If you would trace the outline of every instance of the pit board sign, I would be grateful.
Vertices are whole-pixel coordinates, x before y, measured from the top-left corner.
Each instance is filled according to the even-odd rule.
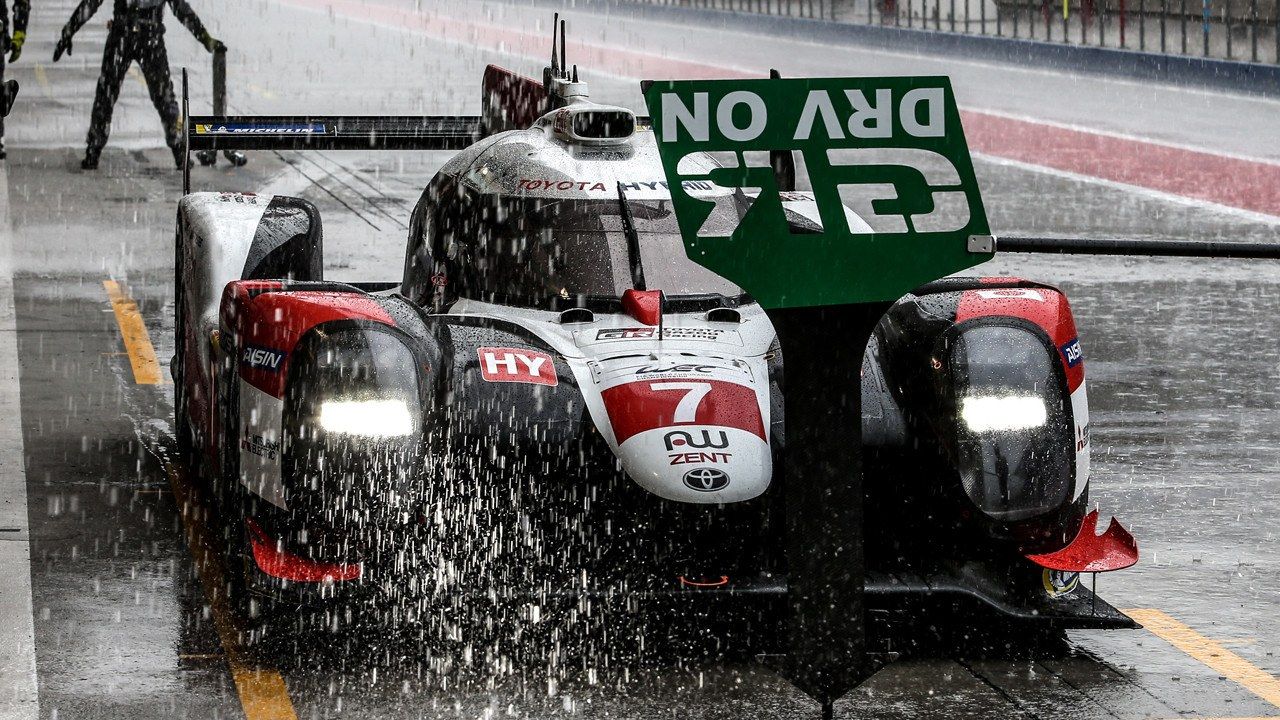
[[[650,83],[645,96],[687,254],[693,260],[743,287],[767,309],[892,301],[921,284],[987,261],[992,254],[969,252],[969,237],[991,235],[950,83],[947,77],[879,77],[863,78],[660,81]],[[769,160],[769,151],[794,151],[814,193],[780,193]],[[726,205],[698,195],[709,184],[732,189],[747,210],[730,223],[712,220]],[[708,171],[696,155],[713,152],[724,167]],[[793,227],[797,210],[815,217]]]

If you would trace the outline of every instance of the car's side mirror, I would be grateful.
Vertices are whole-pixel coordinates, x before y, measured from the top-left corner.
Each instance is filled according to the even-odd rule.
[[[17,81],[11,79],[0,85],[0,117],[4,117],[8,115],[16,98],[19,89],[19,85]]]

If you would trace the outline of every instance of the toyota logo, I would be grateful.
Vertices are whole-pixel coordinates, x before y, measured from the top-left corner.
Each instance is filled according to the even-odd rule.
[[[700,492],[712,492],[720,490],[726,487],[730,481],[728,474],[723,471],[713,468],[704,467],[690,470],[683,477],[684,484],[691,489]]]

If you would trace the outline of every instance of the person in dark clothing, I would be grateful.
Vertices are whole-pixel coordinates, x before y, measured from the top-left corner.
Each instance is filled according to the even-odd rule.
[[[149,90],[152,101],[162,120],[166,142],[173,152],[176,166],[183,167],[182,121],[173,88],[164,40],[163,10],[167,3],[176,17],[211,53],[226,47],[210,35],[186,0],[114,0],[113,17],[109,24],[100,77],[98,81],[88,134],[86,154],[80,166],[87,170],[97,168],[100,154],[108,139],[113,109],[125,74],[132,63],[138,61]],[[71,55],[73,36],[96,12],[104,0],[81,0],[62,31],[53,59],[57,62],[64,53]]]
[[[12,34],[10,34],[10,19],[6,0],[0,0],[0,95],[0,106],[6,106],[12,102],[10,86],[4,83],[5,53],[9,53],[8,62],[12,63],[20,57],[25,40],[30,10],[29,0],[13,0]],[[6,153],[4,143],[4,116],[0,112],[0,159],[5,159]]]

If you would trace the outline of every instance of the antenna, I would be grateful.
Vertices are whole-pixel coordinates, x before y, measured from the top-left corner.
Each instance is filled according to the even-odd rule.
[[[560,29],[560,66],[567,75],[568,69],[566,62],[565,47],[566,25],[564,20],[561,20],[559,25]]]
[[[557,28],[562,27],[563,23],[559,19],[559,12],[554,14],[553,25],[553,36],[551,62],[550,68],[552,77],[558,76],[560,68],[559,59],[556,51],[557,39]]]
[[[578,71],[578,67],[575,63],[573,66],[572,83],[579,83]]]

